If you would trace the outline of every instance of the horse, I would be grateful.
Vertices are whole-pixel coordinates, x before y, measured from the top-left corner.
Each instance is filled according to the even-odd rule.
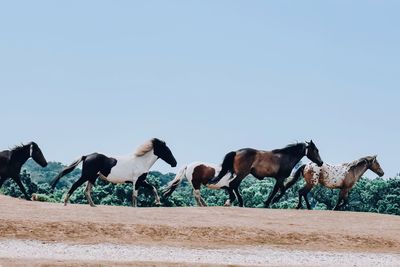
[[[240,207],[243,207],[243,200],[238,189],[242,180],[249,174],[253,175],[257,179],[262,180],[266,177],[271,177],[276,179],[275,185],[271,193],[265,203],[265,207],[269,207],[272,201],[277,202],[295,182],[284,185],[285,179],[290,175],[292,170],[301,159],[305,156],[318,165],[322,166],[323,162],[320,157],[318,149],[312,140],[310,142],[298,143],[289,145],[283,148],[270,151],[258,150],[250,148],[246,148],[230,152],[226,154],[222,163],[222,169],[216,178],[211,179],[211,183],[216,183],[229,172],[236,177],[230,181],[229,186],[235,194],[230,194],[230,198],[228,203],[232,203],[237,197]],[[279,189],[281,194],[274,198]]]
[[[71,187],[64,199],[64,205],[67,205],[69,199],[73,192],[80,186],[87,181],[87,185],[85,191],[85,195],[90,206],[96,207],[91,197],[91,191],[98,177],[108,182],[115,183],[129,183],[133,184],[132,203],[133,208],[137,206],[137,198],[139,186],[152,190],[155,197],[155,201],[157,205],[161,204],[156,188],[145,180],[149,170],[158,159],[160,158],[173,167],[177,166],[177,162],[170,149],[165,142],[157,138],[153,138],[140,146],[133,154],[125,156],[109,157],[103,154],[95,153],[80,157],[80,158],[66,167],[52,180],[51,185],[53,189],[59,180],[64,176],[73,171],[82,161],[82,172],[81,176]]]
[[[21,191],[24,195],[27,200],[31,200],[30,199],[21,180],[20,173],[22,167],[29,158],[31,158],[42,167],[46,167],[48,163],[47,162],[41,150],[38,145],[34,141],[24,145],[16,146],[10,150],[5,150],[0,152],[0,189],[4,182],[9,178],[13,179],[19,187]]]
[[[167,198],[170,196],[182,181],[185,177],[193,188],[193,193],[198,206],[203,207],[208,205],[201,196],[200,191],[201,185],[208,187],[210,189],[226,189],[230,195],[235,194],[232,189],[229,188],[229,181],[232,179],[230,174],[226,174],[217,184],[209,184],[208,182],[217,175],[218,175],[221,170],[221,166],[215,164],[202,162],[194,162],[185,166],[178,172],[173,180],[169,182],[165,189],[163,191],[163,197]],[[225,205],[229,205],[226,202]]]
[[[302,208],[302,198],[304,198],[308,209],[310,210],[311,206],[308,200],[307,195],[315,185],[320,184],[328,188],[335,189],[340,189],[339,197],[334,210],[339,210],[348,203],[349,192],[363,174],[369,169],[381,177],[385,174],[375,156],[366,156],[352,162],[339,165],[334,165],[326,164],[319,166],[311,163],[303,165],[297,170],[293,177],[293,180],[297,180],[302,174],[306,183],[304,187],[299,190],[299,201],[296,209]]]

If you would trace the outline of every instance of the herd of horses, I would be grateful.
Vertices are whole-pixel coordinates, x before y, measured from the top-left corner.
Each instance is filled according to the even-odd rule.
[[[362,175],[369,169],[381,177],[385,174],[375,156],[366,156],[352,162],[339,165],[331,165],[323,162],[319,154],[319,150],[312,140],[308,142],[292,144],[280,149],[269,151],[246,148],[230,152],[226,154],[221,165],[202,162],[197,162],[189,164],[180,169],[173,180],[169,182],[163,192],[163,197],[169,197],[185,177],[192,186],[195,199],[199,206],[207,206],[199,191],[202,185],[212,189],[225,189],[229,196],[224,206],[231,206],[237,198],[240,207],[243,207],[243,200],[239,190],[240,183],[250,174],[260,180],[267,177],[275,178],[276,182],[274,187],[265,203],[265,208],[280,200],[287,190],[297,182],[300,177],[304,176],[305,184],[299,191],[299,198],[297,209],[302,208],[302,198],[304,198],[307,208],[311,208],[307,195],[314,186],[318,184],[334,189],[341,189],[335,210],[339,210],[347,204],[349,192]],[[129,183],[133,185],[132,206],[137,207],[138,188],[142,187],[150,189],[154,195],[156,204],[161,205],[157,189],[146,180],[147,174],[152,166],[158,159],[162,159],[172,167],[176,167],[177,162],[170,149],[165,142],[156,137],[142,144],[132,155],[111,157],[97,153],[82,156],[65,168],[50,182],[53,189],[61,178],[74,170],[78,165],[82,163],[81,177],[71,186],[64,199],[64,206],[68,203],[70,197],[77,188],[86,182],[85,195],[90,206],[94,207],[95,205],[91,197],[91,192],[97,178],[113,183]],[[0,188],[6,180],[10,178],[14,180],[27,200],[30,199],[21,180],[20,173],[23,164],[30,158],[43,167],[47,167],[47,162],[39,146],[34,141],[24,145],[17,146],[10,150],[0,151]],[[298,168],[290,179],[286,180],[303,157],[307,157],[311,162]]]

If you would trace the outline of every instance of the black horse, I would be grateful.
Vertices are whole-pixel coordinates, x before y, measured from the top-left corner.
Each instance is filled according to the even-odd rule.
[[[287,189],[293,185],[293,183],[284,184],[285,179],[289,176],[292,170],[299,161],[305,156],[318,165],[322,166],[323,162],[320,157],[318,149],[312,140],[309,142],[293,144],[281,149],[277,149],[270,151],[257,150],[249,148],[242,149],[228,153],[225,157],[222,164],[222,169],[218,176],[212,179],[210,183],[215,184],[230,171],[233,176],[227,188],[229,195],[229,199],[225,205],[231,205],[233,201],[237,198],[239,202],[239,206],[243,207],[243,201],[238,189],[241,182],[247,175],[251,174],[260,181],[266,177],[272,177],[276,179],[276,183],[269,197],[265,202],[265,207],[269,207],[272,201],[277,202],[283,195]],[[281,191],[280,195],[276,197],[275,196],[279,189]]]
[[[59,180],[65,175],[71,172],[82,162],[82,175],[72,186],[64,198],[64,204],[66,206],[71,195],[78,187],[87,182],[85,193],[87,199],[90,206],[96,207],[91,197],[92,188],[95,182],[98,177],[112,183],[128,183],[133,184],[132,204],[135,208],[137,205],[137,196],[139,187],[143,187],[152,190],[155,197],[156,204],[161,205],[160,200],[156,188],[146,181],[146,176],[149,170],[156,161],[160,158],[169,164],[173,167],[177,166],[177,162],[169,148],[163,140],[153,138],[140,146],[135,153],[124,156],[109,157],[103,154],[95,153],[89,155],[83,156],[62,170],[60,174],[55,177],[50,185],[54,188]]]
[[[22,183],[20,175],[21,168],[28,159],[31,158],[42,167],[47,167],[47,162],[41,150],[38,145],[34,142],[30,142],[29,144],[17,146],[10,150],[5,150],[0,152],[0,188],[7,179],[10,178],[14,180],[17,184],[27,200],[31,200],[30,199]]]

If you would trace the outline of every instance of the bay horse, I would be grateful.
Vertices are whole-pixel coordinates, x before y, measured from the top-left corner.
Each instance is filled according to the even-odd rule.
[[[334,210],[338,210],[345,206],[348,202],[349,192],[363,174],[369,169],[381,177],[385,174],[375,156],[366,156],[352,162],[338,165],[323,164],[321,167],[311,163],[303,165],[298,169],[293,177],[293,180],[297,180],[302,174],[306,183],[304,187],[299,190],[299,201],[296,208],[298,209],[302,208],[302,198],[304,198],[308,209],[312,209],[308,200],[307,195],[315,185],[320,184],[328,188],[335,189],[340,189],[339,197]]]
[[[82,172],[81,176],[72,186],[64,198],[64,205],[66,205],[73,192],[87,180],[87,185],[85,191],[85,195],[90,206],[96,207],[91,197],[91,192],[97,178],[99,177],[104,180],[113,183],[133,183],[132,204],[133,208],[137,206],[137,197],[139,187],[149,188],[153,193],[155,197],[155,201],[157,205],[161,204],[156,188],[146,181],[147,173],[156,161],[160,158],[173,167],[177,166],[177,162],[170,149],[165,142],[157,138],[153,138],[140,146],[133,154],[125,156],[109,157],[103,154],[95,153],[83,156],[65,168],[52,180],[51,185],[53,189],[55,187],[60,178],[71,172],[82,162]]]
[[[241,182],[247,175],[251,174],[257,179],[262,180],[266,177],[271,177],[276,179],[275,185],[267,200],[265,202],[265,207],[269,207],[272,201],[277,202],[283,195],[288,188],[295,183],[284,185],[285,179],[290,175],[292,170],[301,159],[305,156],[318,165],[322,166],[323,162],[320,157],[318,149],[312,140],[310,142],[298,143],[289,145],[284,148],[270,151],[258,150],[250,148],[246,148],[231,152],[225,155],[222,165],[222,169],[218,176],[211,180],[211,183],[216,183],[229,172],[236,177],[230,181],[229,186],[235,194],[230,195],[230,204],[237,198],[240,207],[243,207],[243,200],[239,193],[238,188]],[[281,191],[280,195],[274,198],[279,189]]]
[[[22,167],[29,158],[31,158],[42,167],[47,167],[47,162],[41,150],[38,145],[34,142],[29,143],[24,145],[16,146],[10,150],[5,150],[0,152],[0,189],[6,180],[10,178],[14,180],[27,200],[31,200],[30,199],[21,180],[20,173]]]
[[[167,198],[170,196],[182,181],[185,177],[193,188],[194,197],[199,207],[203,207],[208,205],[201,196],[200,191],[201,185],[208,187],[210,189],[226,189],[229,195],[234,194],[233,190],[229,186],[229,181],[232,179],[230,174],[226,174],[218,183],[214,184],[209,184],[209,181],[217,175],[218,175],[221,170],[221,166],[214,164],[210,163],[198,162],[194,162],[185,166],[178,172],[173,180],[169,182],[165,189],[163,191],[163,196]],[[224,204],[227,206],[230,204],[228,202]],[[240,195],[239,192],[235,193]]]

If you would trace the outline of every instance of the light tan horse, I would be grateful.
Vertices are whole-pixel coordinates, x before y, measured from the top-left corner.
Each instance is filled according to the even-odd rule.
[[[361,158],[350,163],[346,163],[339,165],[330,165],[325,163],[320,167],[313,163],[311,163],[301,166],[296,172],[292,181],[296,181],[300,176],[302,174],[305,180],[306,184],[303,188],[299,190],[299,200],[297,208],[298,209],[302,208],[302,197],[304,198],[308,209],[312,209],[308,200],[307,195],[315,185],[319,184],[332,189],[340,189],[339,197],[334,210],[338,210],[345,206],[348,202],[348,198],[349,192],[362,175],[369,169],[381,177],[385,174],[380,165],[375,154],[374,156],[369,156]]]

